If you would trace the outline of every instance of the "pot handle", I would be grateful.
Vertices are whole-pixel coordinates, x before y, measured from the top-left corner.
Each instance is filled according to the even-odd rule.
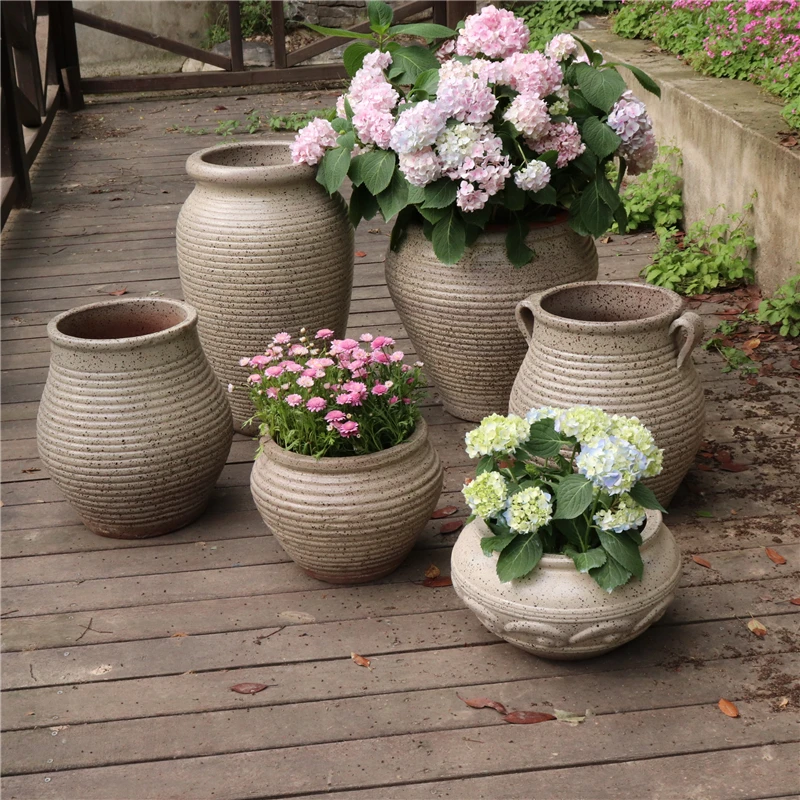
[[[515,311],[516,320],[519,328],[525,338],[527,343],[530,344],[532,336],[535,319],[535,310],[537,306],[538,293],[535,293],[520,301],[517,305]]]
[[[694,349],[701,340],[704,333],[704,325],[702,317],[693,311],[685,311],[681,316],[673,321],[669,329],[670,336],[677,330],[683,330],[684,334],[684,340],[677,357],[677,368],[680,369],[689,357]]]

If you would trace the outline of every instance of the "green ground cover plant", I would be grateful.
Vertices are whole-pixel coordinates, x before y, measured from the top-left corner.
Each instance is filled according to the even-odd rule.
[[[269,0],[242,0],[240,4],[241,24],[242,35],[245,40],[258,35],[265,35],[271,33],[271,9]],[[228,24],[228,13],[225,3],[218,3],[219,9],[214,13],[205,17],[209,20],[209,25],[203,44],[204,48],[209,49],[215,45],[228,40],[230,36]]]
[[[508,2],[503,5],[523,19],[530,31],[531,36],[529,46],[530,50],[542,50],[546,44],[554,35],[573,30],[578,24],[582,16],[590,14],[605,15],[616,9],[620,3],[614,0],[537,0],[533,2]]]

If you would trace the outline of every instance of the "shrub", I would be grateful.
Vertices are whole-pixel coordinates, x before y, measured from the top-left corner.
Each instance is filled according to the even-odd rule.
[[[582,16],[589,14],[607,14],[618,7],[616,0],[536,0],[536,2],[508,2],[504,5],[524,20],[531,33],[530,50],[541,50],[554,35],[572,30],[576,27]]]
[[[781,335],[791,337],[800,336],[800,275],[796,275],[790,279],[778,289],[772,297],[761,301],[756,316],[758,321],[772,325],[779,326]]]

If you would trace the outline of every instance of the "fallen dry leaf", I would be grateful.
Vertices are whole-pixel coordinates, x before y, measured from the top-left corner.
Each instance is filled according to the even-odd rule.
[[[556,709],[554,707],[553,712],[557,720],[565,722],[574,727],[584,722],[587,715],[579,715],[572,712]]]
[[[761,638],[765,637],[767,634],[767,630],[765,626],[761,623],[755,619],[751,619],[747,624],[748,628],[752,633]]]
[[[739,712],[737,707],[729,700],[722,698],[718,701],[718,706],[722,713],[729,717],[734,718],[739,717]]]
[[[796,597],[789,600],[791,604],[800,606],[800,597]]]
[[[438,519],[450,516],[458,511],[458,506],[447,506],[435,510],[432,515],[431,519]]]
[[[732,458],[731,453],[727,450],[720,450],[715,453],[714,457],[718,462],[722,464],[731,462]]]
[[[697,555],[693,555],[692,560],[697,564],[706,568],[711,568],[711,565],[709,561]]]
[[[738,473],[749,469],[749,465],[744,464],[736,462],[731,461],[724,463],[720,463],[719,467],[721,470],[733,472]]]
[[[800,360],[798,359],[791,359],[790,364],[794,370],[800,371]]]
[[[769,548],[765,548],[765,552],[770,559],[772,561],[776,564],[781,565],[786,564],[786,558],[772,548],[767,547]]]
[[[188,634],[184,632],[177,632],[173,634],[172,634],[170,638],[179,638],[186,637],[190,634]]]
[[[466,698],[457,693],[455,695],[463,702],[470,707],[476,709],[490,708],[493,709],[501,714],[506,715],[507,711],[504,705],[500,702],[481,697],[477,698]]]
[[[613,240],[611,236],[604,236],[606,237],[601,237],[599,241],[602,243],[609,243]]]
[[[217,111],[228,110],[226,109],[228,108],[223,105],[218,105],[213,107],[213,111]]]
[[[751,351],[755,349],[760,346],[761,340],[757,338],[753,338],[743,342],[742,349],[746,351]]]
[[[436,565],[432,564],[425,570],[425,577],[431,579],[438,577],[441,573],[440,569]]]
[[[368,254],[364,251],[357,251],[354,253],[355,257],[362,258],[366,256]]]
[[[267,688],[267,684],[257,683],[251,683],[245,682],[230,687],[230,690],[237,693],[251,695],[261,692]]]
[[[789,697],[783,696],[785,697],[781,697],[778,703],[778,708],[784,708],[788,706],[789,702]]]
[[[422,585],[429,588],[440,588],[453,585],[450,576],[439,576],[434,578],[426,578]]]
[[[541,712],[531,711],[515,711],[508,714],[503,717],[504,721],[514,724],[533,724],[557,719],[554,715]]]
[[[361,667],[365,667],[371,670],[371,664],[370,660],[354,652],[351,652],[351,658],[354,663]]]
[[[35,473],[41,471],[39,468],[27,468],[20,471],[24,474],[30,474]]]
[[[127,292],[127,287],[123,287],[122,289],[115,290],[107,293],[111,296],[121,296],[126,294]]]
[[[457,531],[462,528],[464,523],[463,520],[451,520],[440,525],[439,534],[448,534]]]

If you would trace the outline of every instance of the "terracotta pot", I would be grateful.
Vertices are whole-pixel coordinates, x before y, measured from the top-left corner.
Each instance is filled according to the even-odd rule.
[[[263,450],[255,462],[251,477],[251,490],[259,512],[289,556],[312,577],[332,583],[361,583],[377,579],[395,570],[411,550],[418,535],[430,518],[442,490],[443,472],[438,455],[428,440],[426,424],[421,419],[409,440],[389,449],[368,455],[316,459],[284,450],[268,438],[263,441]]]
[[[312,167],[292,164],[288,144],[258,141],[212,147],[193,154],[187,161],[187,171],[197,184],[179,214],[176,235],[181,282],[186,299],[198,308],[200,339],[213,368],[225,388],[231,382],[237,389],[230,397],[236,430],[241,430],[254,412],[247,392],[240,388],[247,375],[237,363],[242,356],[263,352],[275,334],[284,330],[294,335],[304,326],[311,331],[329,327],[343,337],[349,312],[353,271],[353,232],[341,196],[330,196],[316,181]]]
[[[561,660],[577,660],[605,653],[637,637],[662,616],[673,598],[681,572],[680,551],[660,512],[649,510],[640,550],[644,564],[643,580],[633,579],[609,593],[602,589],[590,575],[577,572],[573,560],[566,556],[545,554],[536,568],[527,577],[502,584],[496,575],[497,553],[488,558],[481,552],[480,539],[492,534],[483,521],[478,519],[467,525],[461,533],[453,549],[451,563],[451,576],[456,593],[486,628],[509,643],[542,657]]]
[[[646,481],[663,505],[667,505],[692,463],[703,436],[705,396],[690,354],[703,335],[703,320],[693,311],[684,311],[684,300],[669,290],[640,284],[592,282],[559,287],[527,298],[516,307],[519,326],[530,346],[512,390],[509,411],[523,415],[531,408],[542,406],[567,407],[579,404],[599,406],[607,412],[635,416],[653,432],[657,445],[665,449],[662,474]]]
[[[70,310],[54,318],[47,327],[51,345],[50,367],[38,413],[37,436],[40,456],[52,479],[92,532],[114,538],[142,538],[164,534],[188,524],[203,511],[227,457],[233,433],[231,415],[226,398],[203,353],[197,333],[197,313],[189,304],[167,299],[123,299],[94,304]]]
[[[440,394],[445,410],[460,418],[477,422],[490,413],[505,413],[514,377],[525,355],[526,345],[519,339],[514,318],[514,309],[518,301],[532,292],[571,281],[596,279],[598,268],[596,248],[591,237],[582,237],[571,230],[565,216],[552,224],[533,226],[525,242],[538,254],[531,263],[516,269],[506,256],[504,231],[486,231],[467,251],[458,264],[447,266],[437,259],[420,226],[410,226],[406,238],[397,252],[390,252],[386,261],[386,277],[392,298],[426,372]]]

